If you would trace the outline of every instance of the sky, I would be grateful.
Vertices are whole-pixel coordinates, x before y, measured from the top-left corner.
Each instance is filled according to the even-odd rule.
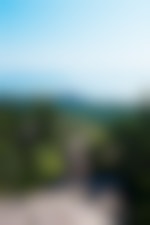
[[[0,0],[0,94],[5,93],[9,94],[16,93],[16,95],[23,94],[27,94],[32,95],[36,93],[53,94],[59,94],[68,93],[80,95],[92,100],[116,100],[128,102],[134,102],[142,93],[147,91],[150,87],[150,0]]]

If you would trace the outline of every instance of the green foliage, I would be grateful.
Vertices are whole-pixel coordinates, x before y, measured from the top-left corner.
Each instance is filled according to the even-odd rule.
[[[48,145],[44,145],[46,146],[39,146],[36,152],[35,157],[35,169],[37,176],[41,177],[43,179],[49,179],[50,182],[51,178],[53,180],[58,178],[61,177],[65,168],[64,167],[64,162],[62,157],[60,153],[56,147]]]

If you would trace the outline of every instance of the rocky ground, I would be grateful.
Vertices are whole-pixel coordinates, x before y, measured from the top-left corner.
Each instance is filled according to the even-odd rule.
[[[0,225],[112,225],[116,224],[116,211],[118,214],[121,204],[119,199],[115,194],[111,193],[106,193],[98,197],[94,200],[90,199],[83,191],[79,190],[71,189],[72,190],[61,190],[41,191],[29,193],[24,196],[11,197],[7,198],[2,197],[0,200]]]

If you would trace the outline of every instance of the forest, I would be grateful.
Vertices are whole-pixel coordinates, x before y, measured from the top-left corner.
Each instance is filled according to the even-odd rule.
[[[85,148],[84,154],[77,153],[79,158],[88,158],[88,172],[86,175],[86,185],[95,190],[105,183],[110,182],[116,183],[119,186],[126,192],[136,211],[137,219],[136,224],[142,224],[144,219],[144,224],[148,224],[149,219],[150,175],[149,177],[150,141],[150,108],[148,103],[143,103],[137,106],[128,106],[108,105],[100,104],[95,106],[82,102],[69,99],[54,100],[50,99],[42,100],[36,99],[20,101],[19,100],[1,99],[0,104],[0,191],[1,193],[31,189],[42,186],[47,187],[60,184],[67,181],[70,176],[74,176],[73,165],[76,164],[76,155],[71,150],[75,141],[77,143],[76,148],[80,151]]]

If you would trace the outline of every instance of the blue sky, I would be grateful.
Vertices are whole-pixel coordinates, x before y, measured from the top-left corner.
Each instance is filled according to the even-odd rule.
[[[72,92],[93,99],[118,99],[122,101],[134,101],[140,93],[149,88],[150,78],[150,1],[146,0],[52,0],[0,0],[0,89],[4,92],[28,93],[32,94],[38,92],[50,94],[51,93],[59,93]]]

